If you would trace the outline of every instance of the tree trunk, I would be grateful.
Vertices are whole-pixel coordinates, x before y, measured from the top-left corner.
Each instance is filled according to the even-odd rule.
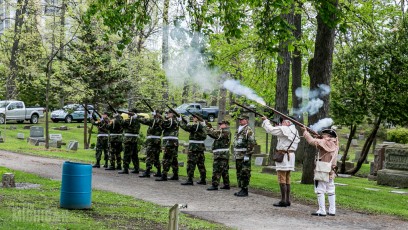
[[[346,162],[346,158],[348,154],[349,149],[353,138],[355,134],[357,129],[357,125],[353,125],[353,123],[350,127],[350,131],[346,146],[346,148],[344,152],[343,156],[341,160],[342,160],[342,164],[341,166],[340,173],[345,173],[346,169],[345,162]]]
[[[332,63],[332,59],[334,46],[335,26],[331,26],[324,22],[320,13],[317,14],[317,31],[316,35],[314,57],[310,60],[308,68],[310,76],[310,88],[313,89],[318,88],[318,85],[323,84],[330,86]],[[314,182],[313,178],[314,164],[314,160],[316,152],[316,148],[311,145],[306,145],[303,165],[303,170],[301,182],[303,184],[313,184]],[[316,115],[309,115],[308,121],[309,125],[318,122],[319,120],[328,116],[329,108],[329,97],[328,95],[320,99],[324,102],[323,106]],[[322,8],[328,8],[333,7],[337,8],[338,0],[330,0],[325,2],[326,6],[322,6]],[[333,12],[330,16],[329,20],[334,21],[337,15]],[[329,12],[325,11],[326,15]]]
[[[290,53],[288,50],[287,41],[282,41],[284,42],[280,42],[279,49],[279,57],[283,59],[278,63],[277,70],[276,92],[275,103],[275,109],[285,114],[288,114],[288,96],[289,84],[290,70],[291,60]],[[271,141],[271,145],[269,159],[269,164],[273,163],[272,157],[275,151],[277,143],[277,138],[271,136],[272,140]],[[288,23],[293,24],[293,11],[290,13],[281,15],[281,17],[285,19]]]
[[[162,39],[162,65],[165,66],[168,60],[169,56],[168,46],[169,28],[168,17],[169,19],[169,1],[171,0],[166,0],[164,1],[163,10],[163,27],[162,25],[163,30]],[[162,83],[163,88],[165,88],[163,95],[163,99],[166,100],[169,98],[169,91],[167,79],[164,79]]]
[[[17,0],[17,6],[15,14],[15,23],[14,32],[13,45],[11,49],[11,52],[9,68],[9,75],[6,82],[6,100],[13,99],[17,96],[17,91],[15,82],[17,77],[18,67],[18,63],[17,65],[18,59],[19,45],[21,36],[21,32],[27,10],[28,0]]]
[[[219,84],[221,85],[219,92],[219,106],[218,121],[221,121],[225,119],[226,111],[226,105],[227,95],[227,91],[223,86],[222,88],[222,83]],[[221,82],[223,82],[225,80],[223,76],[221,79]]]
[[[61,4],[61,8],[60,27],[60,47],[59,58],[61,65],[59,66],[63,66],[62,64],[64,61],[64,54],[65,48],[64,50],[65,32],[65,21],[66,5],[65,0],[63,0]],[[66,95],[63,89],[63,83],[64,82],[60,81],[60,89],[62,89],[59,94],[59,103],[61,108],[64,106],[65,96]]]
[[[293,109],[300,108],[302,103],[302,99],[297,98],[295,94],[296,90],[302,86],[302,55],[300,49],[296,45],[292,57],[292,107]],[[295,14],[294,17],[294,25],[296,29],[294,30],[293,34],[297,41],[301,41],[300,40],[302,36],[301,23],[301,14]],[[300,115],[300,117],[296,117],[299,122],[304,123],[303,115]]]
[[[87,121],[88,113],[86,109],[88,105],[88,103],[84,103],[85,108],[84,109],[84,149],[89,149],[89,145],[88,138],[87,139],[88,134]]]
[[[372,144],[376,137],[377,133],[378,130],[381,124],[382,119],[383,118],[379,117],[376,122],[374,126],[372,131],[364,144],[361,154],[356,166],[352,169],[346,172],[349,173],[352,175],[354,175],[358,172],[362,165],[365,161],[370,150],[370,148]]]

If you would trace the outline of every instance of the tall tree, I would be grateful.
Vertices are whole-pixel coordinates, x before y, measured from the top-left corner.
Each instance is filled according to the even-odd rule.
[[[332,65],[334,45],[335,31],[338,20],[337,18],[338,14],[338,0],[330,0],[326,1],[316,1],[315,5],[318,13],[317,16],[317,31],[315,41],[315,49],[313,58],[309,62],[310,88],[315,89],[319,87],[319,85],[324,84],[330,86],[331,78]],[[316,147],[309,145],[306,146],[303,164],[303,170],[301,183],[306,184],[313,184],[313,178],[314,160],[316,152]],[[329,113],[329,96],[322,96],[323,106],[316,114],[308,117],[308,124],[315,124],[321,119],[328,117]]]

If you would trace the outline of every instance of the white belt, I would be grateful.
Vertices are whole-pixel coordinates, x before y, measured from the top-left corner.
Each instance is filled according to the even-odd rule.
[[[109,134],[98,134],[97,137],[109,137]]]
[[[137,137],[140,135],[136,134],[125,133],[124,136],[129,137]]]
[[[234,151],[238,152],[245,151],[249,151],[245,148],[234,148]]]
[[[145,138],[150,139],[159,139],[162,137],[160,136],[148,136]]]
[[[169,139],[178,140],[178,137],[172,136],[165,136],[161,139],[165,140]]]
[[[213,150],[212,149],[213,153],[218,152],[222,152],[229,151],[229,149],[227,148],[225,149],[217,149]]]
[[[110,136],[122,136],[122,134],[110,134]]]
[[[189,143],[203,144],[204,144],[204,141],[190,140]]]

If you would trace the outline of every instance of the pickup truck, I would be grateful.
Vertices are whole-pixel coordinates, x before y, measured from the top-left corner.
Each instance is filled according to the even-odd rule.
[[[43,118],[45,109],[41,107],[25,107],[25,106],[24,102],[15,100],[8,100],[6,101],[0,101],[0,124],[4,124],[7,120],[14,120],[18,122],[16,123],[22,123],[26,120],[33,124],[37,124],[39,120],[39,118]]]
[[[175,108],[175,111],[181,114],[188,116],[190,115],[187,111],[187,110],[192,113],[196,113],[200,114],[202,118],[212,122],[218,117],[219,108],[215,106],[207,107],[202,107],[202,105],[198,103],[185,103]]]

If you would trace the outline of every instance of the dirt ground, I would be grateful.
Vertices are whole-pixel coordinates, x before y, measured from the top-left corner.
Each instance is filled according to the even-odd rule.
[[[115,171],[106,171],[101,167],[100,169],[93,169],[92,187],[96,189],[105,190],[127,195],[164,206],[169,207],[175,204],[187,204],[187,208],[180,211],[208,220],[220,223],[238,229],[258,230],[263,229],[282,229],[286,228],[297,229],[371,229],[408,229],[408,222],[400,220],[394,217],[381,215],[371,215],[338,209],[335,217],[330,216],[324,217],[311,216],[310,213],[316,211],[316,205],[309,206],[293,202],[291,207],[283,208],[277,208],[272,205],[278,199],[249,191],[249,196],[244,198],[235,197],[233,193],[238,191],[237,187],[230,190],[206,191],[207,186],[200,185],[188,186],[181,186],[179,181],[156,182],[154,177],[148,178],[139,178],[136,174],[120,175]],[[9,168],[39,175],[43,177],[61,180],[62,166],[65,160],[47,158],[13,153],[0,150],[0,165]]]

